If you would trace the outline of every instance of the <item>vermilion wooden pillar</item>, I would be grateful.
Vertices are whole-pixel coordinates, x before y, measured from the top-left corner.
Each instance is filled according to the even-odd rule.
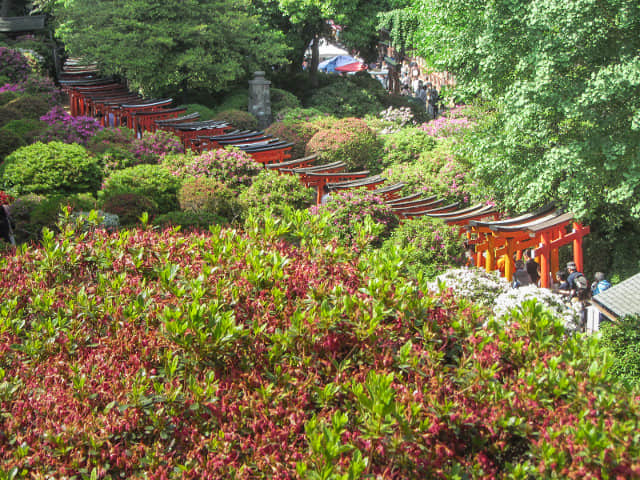
[[[540,253],[540,261],[541,273],[540,286],[544,288],[550,288],[550,233],[545,231],[541,235],[542,245],[542,249]]]

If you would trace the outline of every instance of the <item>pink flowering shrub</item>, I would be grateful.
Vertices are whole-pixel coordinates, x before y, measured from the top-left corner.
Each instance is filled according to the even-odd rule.
[[[473,120],[469,119],[465,114],[469,107],[463,106],[456,106],[455,108],[436,118],[426,123],[422,124],[420,128],[435,138],[440,139],[458,135],[474,127],[476,124]]]
[[[249,154],[232,147],[208,151],[196,156],[188,155],[181,156],[177,155],[168,156],[163,164],[175,175],[180,178],[199,177],[208,177],[216,179],[224,184],[237,194],[252,183],[252,179],[264,169],[259,163],[255,162]]]
[[[63,236],[45,235],[41,244],[0,259],[0,350],[2,361],[0,376],[0,472],[25,472],[35,478],[196,478],[200,479],[387,478],[638,478],[640,447],[634,439],[640,407],[638,395],[621,387],[609,372],[610,358],[599,351],[597,340],[566,335],[561,323],[529,301],[513,313],[509,322],[488,321],[486,310],[450,293],[428,293],[398,272],[397,261],[383,252],[358,257],[345,249],[334,249],[331,256],[270,239],[273,232],[246,233],[214,227],[212,234],[150,229],[113,232],[91,229],[82,234],[64,226]]]
[[[31,70],[28,60],[23,54],[15,50],[5,47],[0,47],[0,80],[4,80],[0,83],[10,83],[15,84],[26,80]]]
[[[353,245],[355,241],[355,225],[362,224],[366,216],[370,216],[373,222],[380,227],[378,231],[371,233],[367,241],[370,245],[379,246],[387,238],[398,224],[398,219],[389,206],[384,202],[383,198],[363,189],[355,189],[332,192],[329,200],[326,204],[312,207],[312,212],[330,211],[332,215],[332,224],[333,230],[341,242],[347,245]]]
[[[184,148],[182,142],[174,133],[162,130],[158,130],[154,132],[145,131],[140,139],[136,138],[132,143],[131,148],[132,152],[138,163],[159,163],[164,156],[168,154],[184,153]]]
[[[53,141],[58,141],[69,144],[75,143],[86,146],[90,138],[97,132],[103,128],[95,118],[86,116],[80,116],[74,117],[67,113],[64,108],[60,106],[56,106],[46,114],[40,117],[40,120],[46,123],[49,127],[40,135],[40,140],[45,143]]]
[[[309,141],[306,150],[306,155],[317,154],[327,162],[344,161],[347,165],[346,171],[362,170],[367,169],[375,173],[381,171],[380,159],[382,152],[382,143],[378,138],[374,131],[369,128],[365,121],[355,118],[345,118],[335,122],[328,128],[319,130]]]
[[[458,156],[453,153],[448,142],[440,142],[434,149],[423,152],[417,160],[413,162],[395,164],[384,170],[383,175],[390,183],[402,182],[407,185],[403,188],[403,193],[408,194],[419,192],[424,192],[425,196],[435,195],[446,198],[451,201],[459,201],[465,203],[469,201],[472,195],[473,183],[470,179],[469,166],[463,163]]]

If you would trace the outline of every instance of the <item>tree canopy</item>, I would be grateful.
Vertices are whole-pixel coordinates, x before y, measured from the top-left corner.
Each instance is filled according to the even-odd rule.
[[[249,12],[250,4],[248,0],[144,0],[122,1],[94,0],[60,0],[55,3],[53,11],[59,25],[55,33],[64,43],[69,54],[97,62],[104,73],[122,75],[135,86],[150,94],[196,88],[220,91],[232,83],[247,76],[252,72],[285,62],[287,49],[281,33],[267,26],[262,19]]]
[[[422,0],[414,7],[421,20],[416,39],[420,51],[432,65],[454,71],[462,82],[497,107],[497,113],[473,143],[478,176],[494,186],[501,200],[515,210],[529,209],[550,200],[556,200],[587,220],[602,219],[611,227],[619,226],[626,219],[640,219],[640,36],[640,3],[623,0],[526,0],[497,0],[488,2],[461,0]]]

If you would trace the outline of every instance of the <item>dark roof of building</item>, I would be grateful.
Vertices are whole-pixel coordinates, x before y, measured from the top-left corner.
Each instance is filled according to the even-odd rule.
[[[616,317],[621,318],[630,315],[640,315],[640,273],[637,274],[593,297],[592,301],[605,309]]]

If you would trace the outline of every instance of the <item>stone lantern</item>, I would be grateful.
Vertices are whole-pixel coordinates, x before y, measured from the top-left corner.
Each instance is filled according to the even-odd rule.
[[[269,126],[272,122],[272,117],[270,95],[270,86],[271,82],[265,79],[265,72],[258,71],[254,73],[254,78],[249,81],[249,88],[248,111],[258,119],[258,127],[262,130]]]

